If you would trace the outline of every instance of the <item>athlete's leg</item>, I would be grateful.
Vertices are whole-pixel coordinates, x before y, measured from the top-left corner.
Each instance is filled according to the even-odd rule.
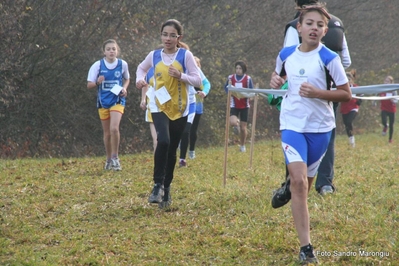
[[[240,133],[241,131],[240,138],[240,144],[241,146],[245,146],[246,141],[247,137],[247,124],[248,118],[249,108],[243,108],[245,109],[240,109]]]
[[[168,151],[170,143],[169,126],[169,119],[163,111],[158,113],[152,113],[153,122],[157,133],[157,144],[156,149],[154,155],[154,176],[153,174],[154,183],[156,184],[158,183],[163,185],[165,176],[165,170],[168,157]]]
[[[336,132],[335,127],[331,132],[331,136],[326,153],[322,160],[318,170],[317,177],[315,184],[315,188],[317,192],[321,192],[320,191],[323,186],[331,186],[331,187],[335,192],[335,188],[333,184],[334,174],[335,151],[335,140]],[[336,119],[336,112],[338,105],[339,104],[333,103],[334,118],[335,117]]]
[[[155,127],[153,122],[151,122],[150,124],[150,128],[153,144],[153,146],[154,154],[156,149],[157,143],[157,135]]]
[[[311,243],[310,238],[310,231],[309,214],[307,201],[309,186],[307,175],[307,168],[305,162],[293,162],[288,164],[288,168],[290,175],[291,204],[291,208],[294,221],[295,227],[297,231],[301,247]]]
[[[107,160],[108,162],[111,158],[112,153],[111,146],[111,142],[110,123],[110,113],[109,109],[101,108],[99,108],[98,111],[102,126],[103,132],[103,140],[105,148]]]
[[[381,111],[381,121],[384,128],[387,128],[388,124],[387,126],[387,115],[388,115],[386,111]]]
[[[169,187],[172,182],[174,175],[173,176],[176,163],[176,154],[179,143],[181,139],[181,136],[187,123],[187,116],[171,121],[170,119],[169,123],[169,127],[170,143],[168,151],[166,168],[165,169],[165,175],[164,186],[165,188],[169,188]]]
[[[196,114],[194,118],[194,120],[190,130],[190,138],[189,151],[193,151],[195,150],[195,146],[197,139],[197,132],[200,120],[202,114]]]
[[[120,132],[119,128],[122,115],[123,114],[118,111],[111,111],[110,114],[110,129],[111,149],[111,153],[113,158],[118,158],[119,149],[120,137]]]
[[[282,148],[285,156],[287,167],[289,172],[291,196],[291,208],[295,226],[301,246],[309,245],[310,241],[310,234],[309,215],[307,201],[308,192],[307,169],[307,143],[304,134],[287,130],[283,130],[281,135],[282,139]]]
[[[189,143],[189,139],[190,131],[192,124],[188,122],[187,122],[182,135],[180,143],[180,160],[185,160],[186,158],[187,151]]]
[[[106,119],[108,120],[101,120],[102,127],[103,131],[103,140],[105,148],[107,160],[110,160],[111,158],[112,153],[111,146],[111,142],[110,123],[110,119]]]
[[[393,136],[394,127],[395,113],[388,112],[390,113],[388,113],[389,123],[389,141],[391,141]]]

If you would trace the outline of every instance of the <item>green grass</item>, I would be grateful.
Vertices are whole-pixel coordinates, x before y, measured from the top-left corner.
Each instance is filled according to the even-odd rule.
[[[299,247],[289,205],[275,210],[269,205],[272,193],[282,182],[285,171],[279,140],[255,143],[251,169],[249,144],[245,154],[239,153],[237,146],[229,146],[226,187],[223,180],[224,147],[196,149],[197,159],[188,161],[189,168],[176,168],[172,191],[173,204],[169,210],[161,210],[146,202],[152,187],[152,152],[121,156],[122,172],[103,171],[103,158],[38,159],[0,160],[1,181],[0,194],[0,265],[296,265]],[[320,197],[313,188],[308,199],[311,218],[311,237],[320,261],[324,265],[399,265],[398,250],[398,222],[399,218],[398,195],[398,143],[388,144],[387,138],[375,133],[356,136],[356,149],[349,148],[346,136],[338,136],[336,144],[336,178],[337,194]],[[359,249],[371,252],[383,252],[389,256],[360,256]],[[352,252],[357,256],[342,256],[340,252]]]

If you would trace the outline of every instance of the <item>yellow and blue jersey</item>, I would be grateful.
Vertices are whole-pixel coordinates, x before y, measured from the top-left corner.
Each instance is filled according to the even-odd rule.
[[[165,64],[162,59],[162,49],[159,50],[155,50],[153,55],[154,77],[154,89],[155,91],[165,87],[169,94],[171,99],[163,104],[162,104],[155,98],[156,104],[160,112],[164,112],[168,117],[169,119],[174,120],[186,116],[188,113],[188,85],[182,81],[176,78],[169,76],[168,71],[170,65]],[[181,72],[184,73],[186,72],[185,58],[187,49],[179,48],[175,59],[172,63],[173,66]]]

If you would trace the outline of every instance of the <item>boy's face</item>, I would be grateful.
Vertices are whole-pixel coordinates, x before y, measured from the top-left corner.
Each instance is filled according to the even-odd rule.
[[[238,64],[235,68],[235,72],[236,74],[241,76],[242,74],[243,76],[243,70],[241,66],[239,65]]]

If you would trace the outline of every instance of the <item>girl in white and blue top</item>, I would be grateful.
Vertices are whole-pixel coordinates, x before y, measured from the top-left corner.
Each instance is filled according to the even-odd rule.
[[[189,100],[190,104],[188,117],[186,126],[181,138],[180,147],[180,152],[179,167],[186,167],[187,165],[186,159],[187,149],[190,148],[189,153],[190,160],[195,158],[195,146],[197,138],[197,131],[201,116],[203,112],[203,98],[205,98],[210,91],[211,85],[209,81],[204,74],[200,68],[200,59],[194,56],[201,76],[202,84],[199,89],[194,87],[195,86],[190,86],[189,93]]]
[[[302,44],[283,48],[277,57],[275,70],[270,83],[271,88],[280,88],[287,79],[289,88],[283,98],[280,115],[280,126],[282,142],[282,147],[289,173],[290,183],[292,211],[295,225],[299,238],[301,247],[311,247],[309,214],[307,204],[308,193],[322,158],[327,149],[332,129],[335,128],[335,120],[333,111],[332,102],[343,102],[351,100],[351,93],[345,72],[338,55],[327,48],[320,42],[326,33],[329,15],[323,5],[319,4],[311,6],[307,6],[302,9],[297,26],[298,32],[302,38]],[[330,75],[336,85],[336,90],[329,90],[330,85],[327,79]],[[318,260],[314,256],[302,259],[312,261]]]
[[[95,62],[90,68],[87,79],[87,88],[92,89],[97,88],[97,106],[100,119],[102,124],[104,144],[107,158],[105,164],[105,169],[118,171],[122,169],[118,156],[119,151],[120,135],[119,127],[122,116],[124,112],[128,86],[130,82],[130,76],[127,62],[117,57],[119,53],[119,47],[114,39],[109,39],[103,43],[103,47],[104,58]]]

